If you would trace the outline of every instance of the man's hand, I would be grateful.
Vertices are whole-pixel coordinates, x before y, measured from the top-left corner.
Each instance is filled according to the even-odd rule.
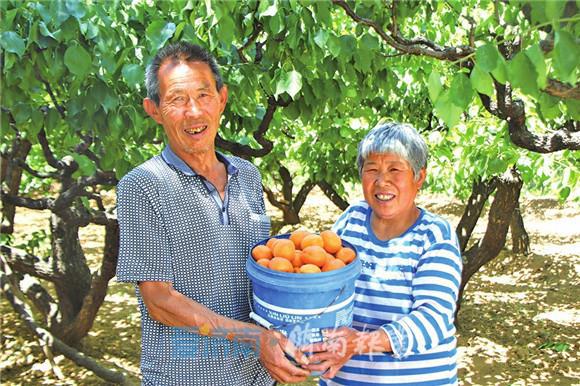
[[[264,330],[260,337],[260,361],[276,381],[284,383],[295,383],[305,381],[311,372],[295,366],[286,358],[285,354],[287,354],[295,359],[298,364],[306,366],[310,363],[304,354],[294,346],[294,344],[278,331],[268,330]]]

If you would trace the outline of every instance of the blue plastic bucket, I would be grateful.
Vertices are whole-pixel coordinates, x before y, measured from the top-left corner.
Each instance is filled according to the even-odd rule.
[[[334,328],[342,326],[348,326],[352,324],[355,289],[355,281],[361,271],[361,264],[358,257],[343,268],[326,272],[311,274],[288,273],[271,270],[256,263],[250,254],[246,264],[247,271],[253,286],[253,312],[271,324],[271,328],[281,331],[297,346],[318,342],[322,340],[321,330],[327,328]],[[343,240],[342,245],[357,251],[351,244]],[[276,238],[289,238],[289,234],[276,236]],[[265,244],[269,239],[265,239],[255,245]]]

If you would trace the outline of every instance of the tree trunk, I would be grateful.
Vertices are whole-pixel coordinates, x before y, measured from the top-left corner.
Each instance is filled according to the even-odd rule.
[[[109,282],[115,275],[119,248],[119,229],[117,221],[106,224],[105,243],[102,263],[100,268],[93,276],[89,293],[84,297],[82,307],[80,311],[76,316],[74,322],[66,326],[64,333],[61,334],[63,340],[70,342],[79,342],[89,332],[92,327],[98,311],[106,296]]]
[[[16,138],[13,142],[9,158],[1,157],[1,183],[6,184],[7,189],[6,193],[17,197],[19,190],[22,173],[22,168],[11,161],[11,159],[16,159],[25,160],[31,148],[31,144],[29,141]],[[15,205],[7,202],[3,202],[2,213],[2,219],[0,232],[4,234],[12,234],[13,232],[15,209]]]
[[[497,182],[497,178],[493,178],[483,181],[479,179],[473,182],[472,188],[472,192],[468,200],[462,216],[458,224],[456,231],[459,240],[460,250],[462,254],[464,253],[473,231],[488,199],[490,195],[496,188]]]
[[[512,241],[512,252],[516,254],[520,254],[527,255],[531,253],[530,247],[530,243],[529,236],[525,228],[523,218],[521,212],[520,205],[519,201],[518,201],[514,210],[510,224]]]
[[[91,274],[86,262],[85,256],[78,236],[79,226],[68,221],[64,221],[61,217],[53,213],[50,220],[52,252],[52,262],[54,270],[63,276],[63,280],[54,283],[59,302],[59,306],[61,314],[61,319],[59,325],[55,326],[51,326],[51,331],[59,336],[63,329],[73,321],[82,308],[83,302],[91,287]],[[79,342],[70,341],[66,342],[73,345]]]
[[[317,184],[326,196],[340,209],[344,211],[348,208],[349,204],[333,187],[332,185],[325,181],[319,181]]]
[[[516,170],[513,169],[508,171],[497,180],[497,190],[489,211],[487,228],[483,237],[479,242],[464,253],[462,279],[460,286],[455,317],[456,325],[458,322],[457,316],[460,308],[464,290],[471,277],[484,265],[495,258],[500,252],[505,245],[507,234],[514,209],[518,201],[522,186],[522,181]],[[466,212],[471,208],[466,207]]]

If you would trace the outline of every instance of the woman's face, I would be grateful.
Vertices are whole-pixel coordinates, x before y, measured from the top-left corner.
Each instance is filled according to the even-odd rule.
[[[374,215],[379,221],[392,223],[397,222],[404,222],[414,215],[416,208],[414,201],[418,191],[425,179],[425,169],[421,169],[418,180],[416,180],[411,166],[407,160],[398,155],[391,153],[371,153],[364,162],[362,170],[362,186],[365,199],[372,209]]]

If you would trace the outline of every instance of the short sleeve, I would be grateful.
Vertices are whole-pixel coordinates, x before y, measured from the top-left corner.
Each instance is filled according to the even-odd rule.
[[[160,281],[173,282],[173,273],[171,261],[171,254],[166,229],[163,223],[159,207],[144,188],[145,184],[128,175],[119,184],[117,188],[117,214],[120,231],[120,244],[117,268],[117,280],[121,282]]]

